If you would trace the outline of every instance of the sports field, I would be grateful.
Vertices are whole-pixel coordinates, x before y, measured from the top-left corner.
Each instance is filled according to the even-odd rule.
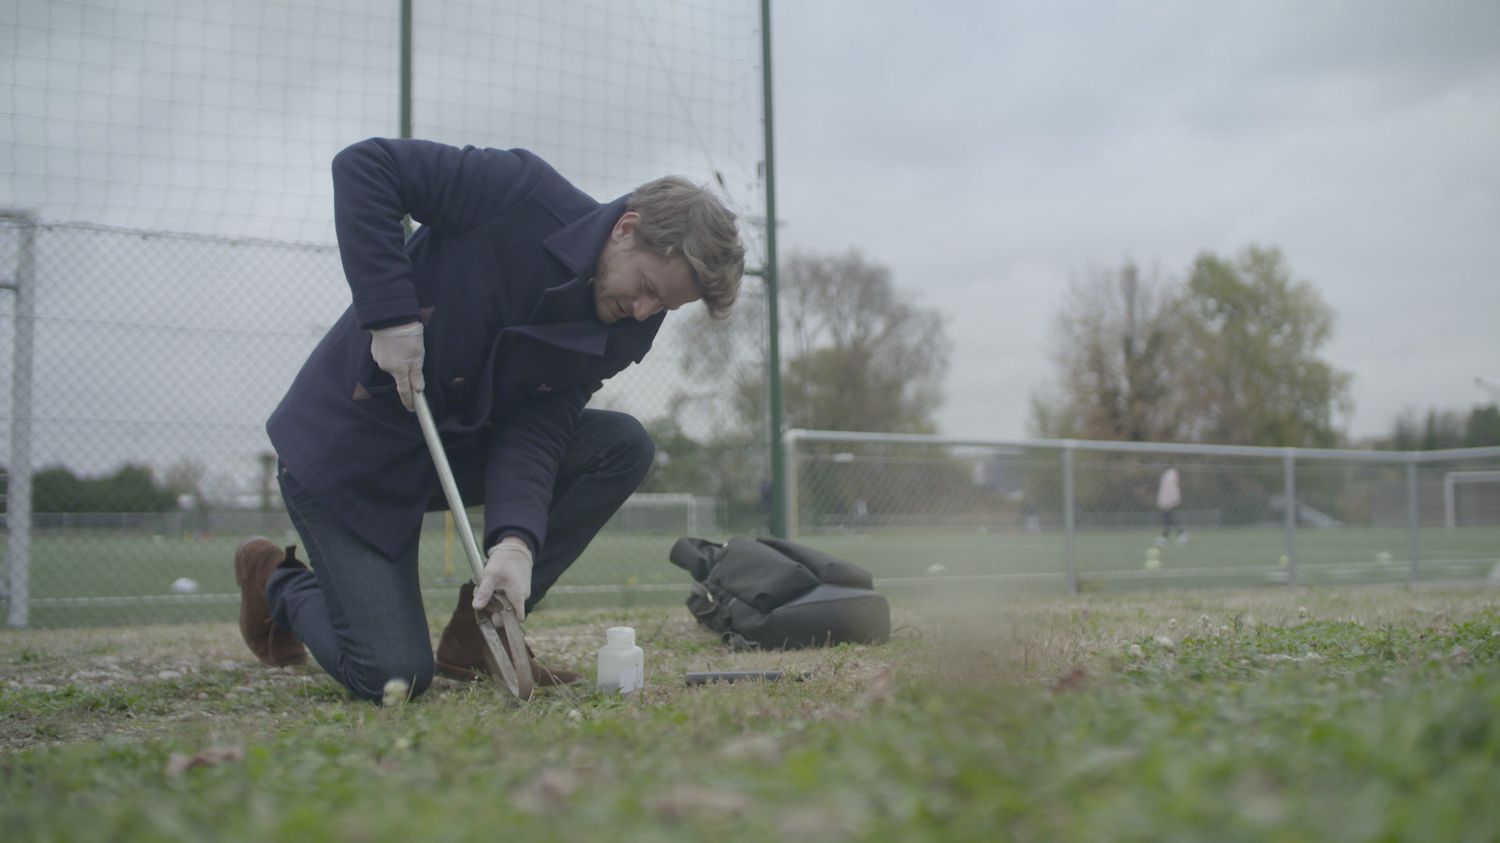
[[[42,626],[232,619],[239,599],[229,563],[240,537],[186,538],[116,535],[38,533],[32,540],[31,625]],[[1060,533],[915,531],[805,535],[804,542],[869,568],[888,590],[992,589],[1006,591],[1056,592],[1065,589],[1065,540]],[[1151,532],[1108,531],[1079,533],[1073,545],[1081,591],[1244,585],[1284,585],[1291,572],[1280,563],[1286,549],[1282,530],[1261,528],[1204,530],[1192,533],[1185,545],[1172,541],[1158,548]],[[678,603],[685,596],[690,578],[667,560],[675,536],[604,532],[559,583],[545,606],[574,608]],[[1298,530],[1295,540],[1298,583],[1406,582],[1411,576],[1408,532],[1403,529]],[[1468,581],[1485,578],[1500,561],[1500,527],[1468,527],[1456,530],[1428,528],[1419,531],[1417,581]],[[435,528],[425,535],[422,548],[425,593],[435,612],[452,602],[457,580],[468,578],[467,564],[453,536]],[[192,594],[172,594],[172,584],[181,578],[191,579],[198,589]],[[294,535],[275,538],[295,543]]]
[[[528,623],[530,640],[543,660],[591,672],[606,626],[632,624],[647,655],[647,687],[628,699],[604,697],[587,687],[552,692],[517,710],[488,688],[441,681],[422,699],[387,710],[355,702],[316,668],[266,669],[251,660],[231,622],[13,631],[0,634],[0,824],[6,840],[302,840],[959,841],[1215,840],[1232,841],[1492,840],[1500,819],[1493,783],[1500,764],[1500,593],[1493,589],[1435,590],[1355,586],[1149,591],[1076,595],[895,592],[891,643],[787,653],[730,653],[678,606],[540,611]],[[808,674],[803,682],[686,688],[682,673],[708,669],[779,669]]]

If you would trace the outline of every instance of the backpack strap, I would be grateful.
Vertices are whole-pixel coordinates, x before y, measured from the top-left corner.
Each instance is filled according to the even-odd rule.
[[[736,651],[755,649],[756,645],[731,628],[731,620],[729,608],[734,599],[731,595],[721,593],[720,598],[716,598],[713,591],[703,583],[694,582],[687,600],[687,606],[699,623],[718,634],[724,644]]]

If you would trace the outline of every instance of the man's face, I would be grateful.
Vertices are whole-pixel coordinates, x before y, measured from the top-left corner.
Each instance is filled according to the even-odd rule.
[[[617,221],[600,255],[593,284],[597,319],[610,325],[622,319],[645,320],[664,309],[675,310],[683,305],[699,300],[700,296],[692,281],[691,268],[682,256],[665,259],[635,247],[634,229],[640,217],[635,211],[628,211]]]

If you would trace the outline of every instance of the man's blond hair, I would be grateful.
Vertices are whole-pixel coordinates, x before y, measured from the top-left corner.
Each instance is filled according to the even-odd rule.
[[[680,255],[686,259],[692,271],[694,284],[711,316],[717,320],[726,317],[737,297],[744,269],[744,248],[739,236],[735,215],[708,189],[679,176],[668,176],[643,184],[632,193],[626,208],[641,214],[634,233],[637,243],[648,252],[667,259]]]

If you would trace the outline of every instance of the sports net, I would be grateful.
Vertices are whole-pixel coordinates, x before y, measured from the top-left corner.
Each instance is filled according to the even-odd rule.
[[[318,339],[349,302],[333,236],[329,163],[349,142],[399,132],[400,4],[321,0],[294,3],[232,0],[162,5],[19,0],[0,6],[0,205],[31,215],[0,219],[0,278],[29,284],[34,302],[24,313],[15,289],[0,290],[0,459],[8,484],[16,456],[29,450],[35,513],[26,594],[31,625],[232,616],[237,597],[228,562],[237,541],[252,531],[292,541],[277,495],[263,423]],[[413,29],[413,135],[449,143],[532,148],[593,197],[606,202],[651,178],[675,172],[712,185],[741,215],[752,267],[763,263],[759,5],[740,1],[508,2],[415,2]],[[655,433],[663,459],[642,492],[714,500],[700,519],[628,508],[554,592],[562,603],[572,583],[616,592],[666,563],[670,539],[695,523],[710,536],[757,527],[768,460],[764,419],[741,413],[685,368],[701,315],[681,313],[668,320],[650,357],[609,383],[592,405],[633,413]],[[748,277],[735,324],[764,317],[758,280]],[[434,584],[448,578],[441,540],[424,543],[422,565]],[[1,590],[14,582],[9,529]],[[17,389],[27,389],[28,418],[17,418]],[[764,342],[751,339],[742,354],[761,354]],[[185,577],[197,585],[193,593],[171,588]],[[447,603],[453,589],[442,585],[433,600]]]

